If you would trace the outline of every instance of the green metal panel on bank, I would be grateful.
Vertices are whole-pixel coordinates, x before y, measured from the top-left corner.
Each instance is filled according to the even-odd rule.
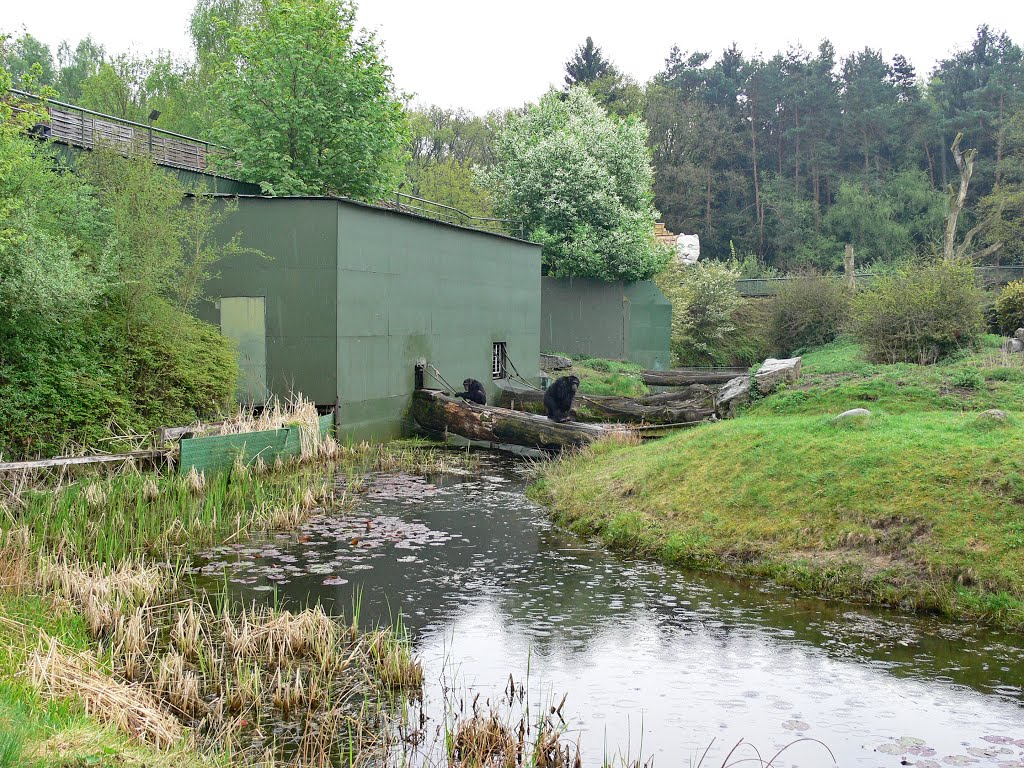
[[[650,280],[627,284],[620,281],[608,282],[590,279],[545,277],[542,281],[541,347],[543,351],[585,355],[602,358],[630,360],[650,368],[666,368],[670,366],[671,304]]]
[[[278,458],[290,458],[300,456],[302,447],[301,430],[298,426],[283,429],[181,439],[178,470],[183,475],[194,469],[207,474],[229,470],[238,460],[247,467],[259,459],[270,465]],[[319,417],[319,428],[321,435],[330,434],[334,427],[334,414]]]

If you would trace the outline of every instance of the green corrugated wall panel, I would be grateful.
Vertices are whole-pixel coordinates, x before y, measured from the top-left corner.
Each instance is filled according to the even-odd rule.
[[[337,300],[337,202],[332,200],[276,198],[240,198],[238,211],[223,223],[218,235],[225,240],[240,232],[242,245],[260,249],[265,256],[242,254],[229,256],[217,265],[217,276],[208,283],[206,291],[210,297],[265,296],[266,300],[267,385],[271,393],[284,398],[295,391],[323,405],[334,403],[338,392],[336,385],[337,357],[336,330]],[[216,311],[212,303],[199,308],[199,317],[217,323]]]
[[[526,377],[536,377],[539,348],[540,285],[540,246],[459,229],[395,213],[339,203],[338,350],[338,380],[342,406],[340,422],[343,438],[368,439],[394,436],[405,425],[414,385],[414,367],[418,358],[425,358],[456,387],[466,376],[479,379],[493,398],[499,393],[490,376],[492,342],[506,341],[508,353]],[[386,321],[383,330],[377,314],[382,312]],[[438,385],[428,377],[428,385]]]
[[[647,367],[668,367],[670,355],[671,305],[652,282],[623,283],[574,278],[560,279],[544,277],[542,282],[541,346],[543,351],[588,355],[594,357],[631,360]]]
[[[624,294],[630,305],[628,332],[629,345],[628,359],[649,368],[659,370],[671,367],[671,330],[672,308],[670,302],[652,281],[642,281],[624,284]]]
[[[186,473],[193,467],[200,471],[208,473],[230,469],[238,456],[242,455],[242,461],[247,465],[255,461],[258,456],[262,456],[265,462],[270,463],[279,455],[297,455],[298,451],[296,438],[289,442],[290,433],[295,432],[297,438],[298,430],[284,429],[240,434],[183,439],[180,442],[180,453],[179,472]],[[296,446],[294,453],[289,453],[293,445]]]

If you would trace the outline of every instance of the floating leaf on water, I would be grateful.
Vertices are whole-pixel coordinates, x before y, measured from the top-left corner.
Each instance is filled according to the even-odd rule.
[[[900,755],[905,751],[903,747],[896,743],[885,743],[876,747],[875,751],[885,754],[894,755]]]
[[[925,745],[927,741],[916,737],[904,736],[897,739],[896,743],[904,747],[921,747]]]
[[[966,755],[949,755],[944,757],[942,761],[944,764],[958,766],[964,766],[974,764],[979,762],[979,760],[973,757]]]
[[[916,768],[941,768],[940,764],[933,760],[927,759],[923,759],[925,760],[920,760],[914,763]]]
[[[980,738],[985,741],[994,744],[1014,744],[1017,742],[1013,738],[1001,735],[987,735]],[[1024,746],[1024,744],[1020,745]]]
[[[330,577],[323,580],[323,585],[331,586],[347,584],[349,580],[339,577]]]
[[[924,757],[930,757],[936,754],[936,749],[926,746],[911,746],[906,749],[907,754]]]
[[[979,747],[970,747],[966,750],[969,755],[977,757],[991,757],[998,753],[993,749],[987,749]]]
[[[411,556],[400,557],[396,559],[397,562],[402,563],[411,563],[418,562],[418,558],[413,555],[409,555]]]
[[[805,731],[811,728],[809,724],[800,720],[793,719],[785,721],[782,725],[784,729],[794,731]]]

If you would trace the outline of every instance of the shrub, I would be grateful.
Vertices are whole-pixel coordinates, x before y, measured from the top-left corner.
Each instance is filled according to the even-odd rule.
[[[953,386],[968,389],[978,390],[984,388],[984,378],[979,370],[972,368],[966,367],[958,370],[954,373],[951,379]]]
[[[1001,332],[1007,334],[1012,334],[1017,328],[1024,327],[1024,281],[1019,280],[1011,282],[1004,287],[995,302],[995,314],[998,327]]]
[[[854,333],[871,361],[886,363],[905,362],[929,364],[958,350],[977,346],[984,328],[981,292],[975,287],[973,270],[968,262],[958,260],[936,262],[917,268],[904,268],[892,274],[878,277],[870,289],[855,297],[853,308]]]
[[[838,278],[816,275],[811,275],[783,282],[773,304],[770,322],[770,339],[773,349],[782,354],[790,354],[796,351],[827,344],[839,336],[846,324],[849,312],[849,293]]]
[[[709,261],[687,266],[673,264],[657,276],[656,283],[672,304],[672,351],[675,358],[683,364],[716,364],[724,357],[728,334],[734,330],[732,315],[742,302],[735,285],[736,273],[722,262]]]

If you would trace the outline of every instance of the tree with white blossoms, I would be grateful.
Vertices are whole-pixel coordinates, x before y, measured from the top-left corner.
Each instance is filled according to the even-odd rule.
[[[585,88],[573,87],[565,94],[552,90],[522,115],[513,116],[496,139],[496,165],[480,173],[480,183],[491,192],[497,216],[524,222],[529,237],[543,245],[543,264],[547,275],[585,277],[607,280],[643,280],[657,273],[668,261],[671,250],[654,240],[653,231],[657,213],[653,206],[653,176],[645,123],[634,117],[622,119],[608,115]]]

